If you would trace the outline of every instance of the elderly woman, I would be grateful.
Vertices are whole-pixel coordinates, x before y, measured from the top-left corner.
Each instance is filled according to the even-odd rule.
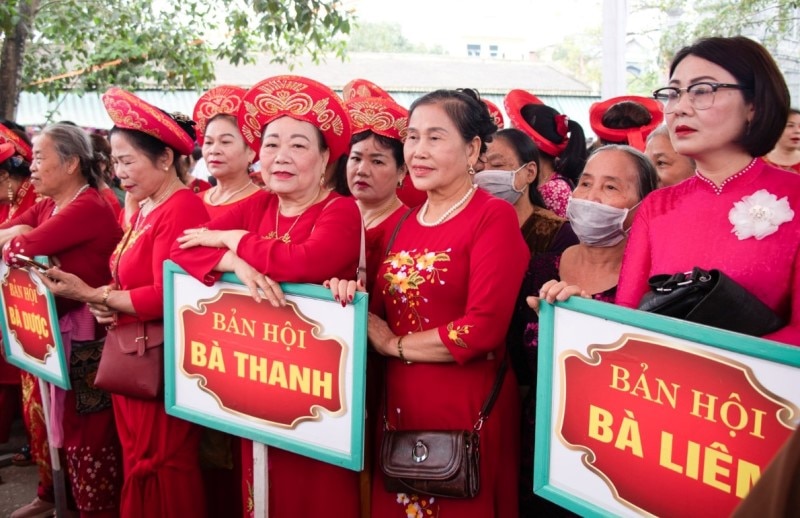
[[[793,108],[790,111],[784,130],[774,148],[763,157],[766,162],[779,168],[800,174],[800,110]]]
[[[654,167],[646,156],[630,146],[610,144],[597,149],[591,154],[567,208],[568,219],[580,243],[566,249],[557,264],[558,277],[543,284],[541,277],[532,276],[527,279],[522,292],[536,294],[549,302],[562,301],[573,295],[614,303],[623,255],[635,210],[646,196],[656,189],[657,177]],[[530,311],[523,341],[524,351],[528,359],[527,366],[529,379],[534,380],[524,406],[522,473],[524,487],[532,487],[532,464],[533,458],[536,396],[535,383],[538,361],[538,315]],[[553,505],[529,493],[521,500],[523,514],[552,511]],[[528,303],[533,308],[538,308],[538,297],[528,297]]]
[[[50,268],[43,280],[54,293],[88,303],[99,322],[113,326],[133,325],[156,326],[163,320],[163,283],[162,264],[176,238],[184,229],[204,223],[207,219],[201,200],[180,182],[181,155],[192,152],[195,131],[186,117],[170,115],[121,89],[111,88],[102,96],[105,107],[115,124],[110,133],[113,164],[122,186],[139,205],[131,220],[131,225],[111,258],[114,283],[95,288],[59,268]],[[120,393],[112,396],[119,437],[122,445],[124,476],[120,514],[124,516],[205,516],[205,510],[198,459],[199,427],[166,414],[162,397],[143,399]]]
[[[696,165],[693,159],[676,152],[673,146],[666,126],[662,125],[655,129],[647,138],[646,146],[644,151],[655,167],[658,175],[658,187],[664,187],[676,184],[694,175]]]
[[[547,207],[559,216],[565,217],[567,204],[572,190],[585,164],[587,153],[583,128],[576,122],[552,108],[543,104],[537,97],[526,91],[517,89],[510,92],[504,99],[504,104],[512,126],[521,130],[533,139],[542,155],[539,171],[539,189]]]
[[[250,146],[259,152],[262,175],[270,191],[252,196],[203,228],[190,229],[178,240],[180,245],[173,250],[172,258],[187,271],[207,284],[212,284],[224,272],[235,272],[258,301],[264,296],[275,306],[286,303],[278,282],[303,282],[320,284],[331,277],[352,277],[358,267],[362,219],[355,201],[323,188],[326,166],[346,153],[350,135],[349,117],[340,99],[331,89],[310,79],[294,76],[276,76],[257,83],[245,96],[239,112],[239,128]],[[337,515],[359,516],[359,484],[358,473],[272,447],[269,457],[269,510],[271,516],[322,516],[330,513],[333,505]],[[242,440],[246,503],[252,502],[252,442]],[[293,99],[307,99],[307,103],[294,104]],[[315,110],[314,106],[328,106],[325,111]],[[252,504],[246,510],[252,514]]]
[[[219,86],[203,94],[195,106],[193,117],[198,127],[198,139],[208,171],[216,180],[216,186],[202,192],[201,196],[211,219],[219,216],[237,204],[260,191],[259,187],[250,179],[249,168],[255,158],[256,152],[249,147],[239,131],[236,117],[246,90],[235,86]]]
[[[694,159],[698,167],[695,176],[677,185],[657,191],[640,207],[630,237],[620,277],[617,303],[635,308],[648,290],[648,279],[651,275],[689,271],[696,267],[721,270],[772,309],[788,324],[765,338],[800,346],[800,220],[796,211],[800,204],[800,176],[769,165],[759,158],[773,148],[785,128],[774,121],[786,121],[789,113],[789,92],[782,75],[769,53],[759,43],[744,37],[703,39],[678,51],[671,64],[669,86],[655,91],[654,96],[662,101],[671,138],[677,152]],[[764,266],[764,258],[769,258],[769,267]]]
[[[440,90],[421,97],[412,104],[404,157],[415,187],[427,192],[427,201],[403,221],[378,274],[378,291],[385,320],[371,313],[367,332],[373,348],[386,357],[385,399],[383,414],[391,430],[471,430],[485,401],[493,392],[498,401],[480,431],[480,490],[474,498],[432,498],[409,491],[388,491],[382,483],[373,483],[372,516],[517,516],[517,471],[518,455],[518,395],[513,373],[500,374],[505,354],[505,332],[529,255],[512,206],[472,185],[474,167],[496,129],[488,110],[473,90]],[[375,468],[375,481],[382,480],[380,463]],[[334,286],[340,293],[353,286]],[[381,446],[383,429],[374,444]]]
[[[96,288],[104,285],[110,278],[108,261],[122,233],[111,209],[98,191],[100,174],[88,136],[81,129],[71,125],[55,124],[44,129],[34,142],[30,180],[37,193],[46,197],[27,211],[0,225],[0,242],[3,246],[4,260],[11,266],[23,266],[17,259],[17,254],[29,256],[44,255],[87,285]],[[74,390],[66,391],[53,387],[51,401],[51,446],[63,448],[74,502],[82,516],[117,516],[119,504],[122,468],[110,400],[91,385],[73,377]],[[87,305],[62,297],[56,297],[56,306],[63,341],[68,358],[84,351],[97,356],[101,346],[95,341],[104,335],[104,329],[95,323]],[[107,490],[99,491],[92,489],[102,485]]]

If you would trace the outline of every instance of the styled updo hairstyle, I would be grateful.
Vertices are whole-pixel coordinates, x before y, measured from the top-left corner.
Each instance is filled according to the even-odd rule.
[[[87,181],[90,187],[97,189],[102,175],[100,163],[96,158],[90,139],[87,133],[79,127],[65,123],[57,123],[46,127],[41,131],[40,135],[49,137],[54,145],[61,164],[74,157],[78,159],[80,172]]]
[[[785,127],[790,107],[790,94],[783,75],[770,54],[761,44],[743,36],[733,37],[713,37],[700,39],[691,45],[683,48],[676,54],[670,66],[669,75],[672,77],[678,64],[688,56],[695,56],[720,66],[732,75],[740,86],[745,102],[753,104],[754,114],[749,125],[743,125],[736,143],[753,157],[763,156],[774,148]]]
[[[584,130],[580,124],[570,118],[567,123],[568,139],[567,144],[563,152],[557,156],[553,156],[540,150],[542,160],[550,163],[553,169],[569,181],[574,188],[587,160],[588,152],[586,148],[586,142]],[[562,115],[551,107],[541,104],[528,104],[521,109],[520,113],[527,123],[540,135],[556,146],[560,145],[567,139],[567,135],[561,135],[557,130],[556,116]]]
[[[173,152],[173,160],[172,164],[176,171],[177,177],[180,179],[185,177],[187,171],[185,162],[182,158],[182,154],[174,148],[168,145],[161,140],[146,133],[136,130],[122,128],[115,126],[109,131],[109,138],[118,133],[126,136],[133,147],[145,154],[152,164],[156,164],[158,157],[162,155],[169,147]],[[172,118],[189,137],[196,142],[195,122],[184,115],[180,114],[171,114],[163,112]]]
[[[620,129],[637,128],[648,125],[652,120],[652,116],[645,106],[632,101],[621,101],[608,108],[602,117],[602,123],[605,127],[613,129]],[[603,140],[604,143],[626,144],[624,142],[614,142]]]
[[[506,128],[498,131],[493,138],[496,140],[500,140],[510,145],[515,154],[519,164],[535,163],[537,168],[537,174],[533,181],[528,185],[527,194],[529,199],[533,205],[541,208],[548,209],[538,189],[539,182],[540,156],[540,151],[533,140],[524,132],[515,128]]]
[[[492,135],[496,132],[497,128],[486,104],[481,101],[478,92],[472,89],[463,89],[449,90],[441,89],[427,94],[414,101],[409,110],[409,119],[417,107],[424,105],[439,104],[457,128],[464,141],[469,142],[476,136],[480,138],[481,143],[479,151],[481,155],[486,152],[486,143],[491,141]]]

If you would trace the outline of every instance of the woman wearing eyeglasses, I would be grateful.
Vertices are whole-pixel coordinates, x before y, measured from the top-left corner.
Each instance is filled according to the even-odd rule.
[[[647,280],[651,275],[687,271],[695,267],[721,270],[756,296],[783,318],[787,325],[765,338],[800,346],[800,213],[800,177],[769,165],[759,158],[772,149],[780,136],[789,111],[789,92],[782,75],[771,56],[760,44],[743,37],[703,39],[679,51],[671,63],[669,86],[653,93],[662,102],[671,139],[677,152],[696,160],[696,175],[679,184],[655,191],[642,203],[634,222],[623,262],[616,303],[636,308],[648,288]]]

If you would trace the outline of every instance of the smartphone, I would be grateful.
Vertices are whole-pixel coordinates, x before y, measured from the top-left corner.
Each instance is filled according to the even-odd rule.
[[[41,272],[47,271],[50,267],[27,256],[20,254],[15,254],[14,256],[16,261],[23,263],[25,266],[37,269]]]

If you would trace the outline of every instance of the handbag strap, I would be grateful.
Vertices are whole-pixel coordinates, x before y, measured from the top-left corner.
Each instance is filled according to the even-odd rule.
[[[487,419],[498,397],[504,381],[507,368],[507,357],[504,357],[499,366],[492,388],[479,413],[478,418],[473,427],[473,432],[478,433]],[[384,406],[383,418],[384,422],[384,430],[390,430],[388,418],[388,384],[386,381],[386,375],[384,375],[384,388],[383,392]]]
[[[392,246],[403,223],[408,217],[414,209],[410,208],[400,219],[394,229],[389,239],[385,250],[384,257],[388,256]]]

